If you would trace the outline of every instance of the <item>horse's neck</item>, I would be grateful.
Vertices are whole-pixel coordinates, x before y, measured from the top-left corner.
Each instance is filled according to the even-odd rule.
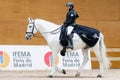
[[[45,39],[48,39],[51,35],[51,34],[47,32],[50,32],[58,28],[60,26],[53,23],[51,23],[47,21],[41,19],[37,19],[35,20],[37,27],[38,31],[42,34]]]

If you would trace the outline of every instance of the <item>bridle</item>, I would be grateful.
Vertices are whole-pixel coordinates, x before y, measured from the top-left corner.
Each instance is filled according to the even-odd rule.
[[[34,29],[36,29],[38,31],[35,24],[35,21],[31,21],[33,22],[28,23],[33,25],[32,30],[31,32],[26,32],[26,34],[32,34],[31,35],[32,36],[33,34],[33,37],[37,37],[39,36],[35,36],[34,33]],[[28,36],[29,36],[29,35],[28,35]]]
[[[26,32],[26,34],[30,34],[28,33],[33,34],[34,30],[34,24],[35,26],[34,21],[28,24],[33,24],[33,27],[31,32]]]

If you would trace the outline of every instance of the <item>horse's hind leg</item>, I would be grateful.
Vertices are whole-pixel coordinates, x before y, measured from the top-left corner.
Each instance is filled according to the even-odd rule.
[[[82,49],[83,57],[84,60],[83,60],[82,64],[78,70],[75,76],[77,77],[80,76],[80,73],[84,68],[89,59],[88,52],[89,49]]]
[[[103,75],[103,70],[104,70],[103,66],[103,62],[102,57],[100,53],[100,49],[99,44],[98,42],[93,48],[95,54],[98,60],[100,66],[100,70],[98,76],[96,77],[102,77]]]

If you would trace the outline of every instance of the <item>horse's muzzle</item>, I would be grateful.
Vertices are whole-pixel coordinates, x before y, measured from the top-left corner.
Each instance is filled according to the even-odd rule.
[[[31,39],[31,35],[26,35],[26,40],[30,40]]]

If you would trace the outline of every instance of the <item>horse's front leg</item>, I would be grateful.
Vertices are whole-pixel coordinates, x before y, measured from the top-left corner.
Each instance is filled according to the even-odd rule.
[[[51,66],[52,64],[51,68],[52,66],[52,70],[51,73],[47,76],[51,78],[52,78],[55,72],[57,71],[61,73],[66,74],[66,71],[65,70],[60,68],[56,66],[57,54],[58,53],[54,52],[52,54],[52,61],[50,62],[52,62]]]
[[[56,52],[52,52],[52,56],[51,63],[52,70],[50,74],[47,76],[51,78],[52,76],[53,78],[53,76],[56,71],[56,65],[57,53]]]

